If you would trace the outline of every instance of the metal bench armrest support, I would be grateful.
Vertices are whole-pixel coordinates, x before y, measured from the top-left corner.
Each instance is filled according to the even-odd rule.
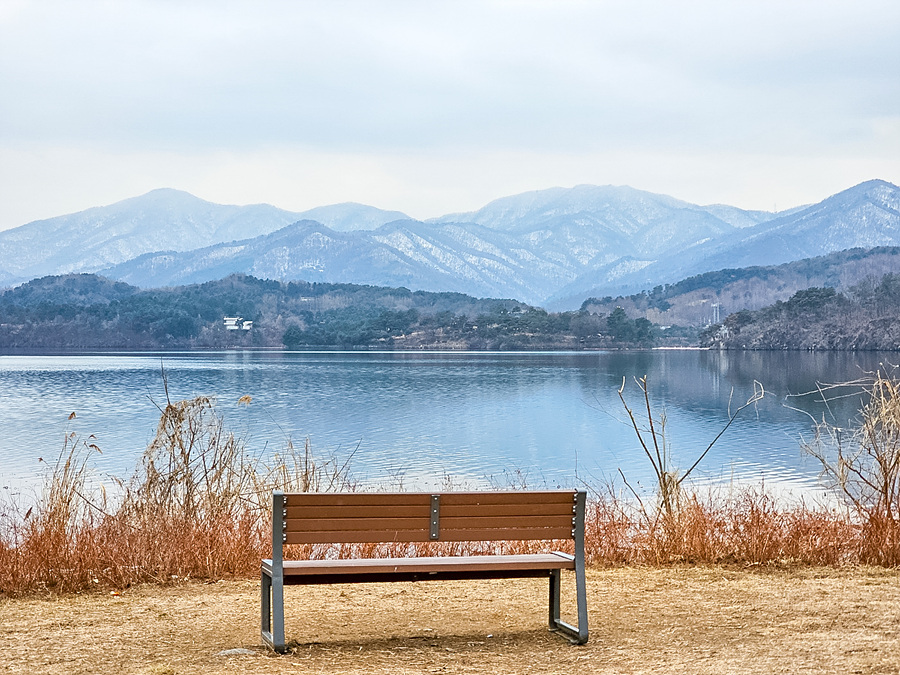
[[[284,585],[283,562],[284,528],[284,493],[276,490],[273,494],[272,560],[269,574],[264,566],[261,575],[261,634],[263,641],[279,653],[286,651],[284,628]]]

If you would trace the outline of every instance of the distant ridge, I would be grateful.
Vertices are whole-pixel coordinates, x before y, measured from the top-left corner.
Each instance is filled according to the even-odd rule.
[[[412,220],[409,216],[398,211],[386,211],[374,207],[351,202],[318,207],[297,214],[297,220],[313,220],[321,223],[333,230],[340,232],[345,232],[363,230],[373,230],[387,223],[402,220]]]
[[[268,205],[226,206],[211,203],[184,192],[171,189],[159,189],[104,207],[96,207],[77,213],[34,222],[0,233],[0,283],[9,284],[47,275],[95,271],[133,258],[149,251],[166,250],[185,251],[219,242],[255,236],[280,228],[296,219],[295,215]]]
[[[900,188],[883,180],[871,180],[832,196],[817,204],[780,214],[771,220],[672,252],[636,269],[617,276],[602,268],[590,272],[559,290],[549,301],[552,306],[571,305],[578,299],[588,296],[616,294],[651,288],[661,283],[673,283],[686,277],[713,270],[771,265],[820,256],[848,249],[900,245]]]
[[[626,232],[634,232],[659,219],[670,218],[673,212],[683,211],[708,214],[733,227],[744,227],[771,219],[772,213],[760,211],[748,211],[724,205],[702,207],[667,196],[643,191],[627,186],[605,186],[579,185],[569,189],[557,188],[528,192],[495,200],[475,212],[452,214],[433,219],[429,222],[471,222],[494,229],[506,231],[547,226],[567,218],[576,218],[584,225],[599,224]]]
[[[452,214],[421,223],[400,213],[352,203],[320,207],[297,215],[268,206],[219,206],[175,190],[160,190],[116,204],[30,224],[0,234],[0,285],[10,285],[48,274],[94,271],[144,288],[209,281],[236,272],[264,278],[407,287],[414,290],[462,292],[477,297],[512,297],[528,303],[564,309],[578,307],[586,297],[627,294],[716,269],[777,264],[852,248],[900,245],[900,187],[873,179],[813,205],[776,214],[721,205],[702,206],[624,186],[582,186],[537,191],[501,198],[474,212]]]

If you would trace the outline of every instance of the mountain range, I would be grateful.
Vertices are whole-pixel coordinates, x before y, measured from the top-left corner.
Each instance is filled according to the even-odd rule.
[[[900,187],[873,179],[814,204],[779,213],[745,210],[725,205],[701,206],[624,186],[581,186],[549,189],[501,198],[474,212],[456,213],[425,221],[359,204],[337,204],[295,214],[268,205],[224,206],[204,201],[181,191],[162,189],[108,206],[31,223],[0,233],[0,286],[12,286],[44,275],[91,271],[144,288],[205,282],[237,272],[270,279],[355,283],[436,291],[456,291],[480,297],[505,297],[558,309],[576,307],[586,298],[632,293],[701,273],[726,268],[779,264],[852,248],[900,245]]]

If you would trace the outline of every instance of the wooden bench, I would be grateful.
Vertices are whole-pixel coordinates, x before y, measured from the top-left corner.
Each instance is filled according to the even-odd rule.
[[[549,581],[549,628],[566,636],[572,643],[583,644],[588,638],[585,577],[584,538],[585,493],[573,491],[522,491],[512,492],[388,493],[273,493],[273,557],[262,561],[261,610],[261,634],[264,642],[278,652],[285,652],[284,619],[284,585],[430,580],[547,577]],[[559,552],[537,554],[307,560],[284,560],[284,545],[298,544],[382,543],[543,540],[574,539],[574,556]],[[560,620],[560,570],[574,570],[576,583],[577,627]]]

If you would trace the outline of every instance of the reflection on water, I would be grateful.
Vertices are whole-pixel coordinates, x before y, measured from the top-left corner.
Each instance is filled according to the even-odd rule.
[[[787,395],[813,391],[817,382],[851,381],[897,355],[830,353],[647,351],[594,353],[310,353],[229,352],[194,354],[89,354],[74,356],[0,356],[0,473],[3,486],[35,485],[41,468],[38,458],[56,458],[66,429],[95,437],[103,451],[94,464],[103,473],[127,476],[154,432],[165,393],[159,368],[165,367],[171,399],[214,394],[230,428],[246,438],[251,451],[265,455],[280,450],[289,439],[310,438],[315,450],[344,457],[355,451],[351,467],[362,482],[431,490],[449,482],[455,486],[522,483],[537,487],[617,480],[619,468],[633,485],[650,486],[653,475],[624,416],[616,391],[626,379],[626,397],[639,404],[634,378],[647,374],[653,405],[667,416],[666,430],[675,466],[687,467],[724,426],[732,409],[751,397],[755,379],[770,393],[755,410],[746,410],[716,445],[695,474],[699,484],[755,483],[807,495],[817,491],[817,466],[802,455],[798,440],[811,429],[809,415],[820,418],[825,408],[811,396],[786,399]],[[831,409],[843,420],[853,417],[860,401],[851,398],[838,401]],[[254,398],[250,406],[236,405],[243,394]]]

